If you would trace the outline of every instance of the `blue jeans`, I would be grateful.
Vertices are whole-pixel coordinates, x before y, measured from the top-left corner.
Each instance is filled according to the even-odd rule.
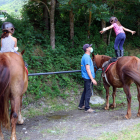
[[[85,105],[85,111],[89,109],[90,108],[89,104],[90,98],[92,94],[91,91],[91,87],[90,89],[91,85],[91,79],[87,79],[83,78],[84,80],[84,91],[83,91],[79,105],[79,107],[81,107]]]
[[[119,46],[119,49],[122,50],[123,50],[123,45],[126,38],[126,37],[125,33],[119,33],[116,37],[114,45],[114,49],[117,50],[118,50],[118,46]]]

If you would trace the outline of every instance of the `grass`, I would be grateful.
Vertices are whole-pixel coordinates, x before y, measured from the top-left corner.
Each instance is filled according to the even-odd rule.
[[[103,125],[101,124],[96,124],[92,125],[92,127],[99,127]]]
[[[104,134],[100,137],[95,140],[139,140],[140,138],[140,132],[139,134],[140,130],[140,123],[134,126],[124,130],[117,133],[106,133]]]
[[[55,127],[51,129],[45,129],[40,132],[44,135],[47,133],[53,135],[60,135],[64,133],[66,133],[66,128],[63,128],[61,129],[57,127]]]
[[[94,138],[86,136],[84,136],[78,139],[79,140],[96,140]]]
[[[31,118],[36,116],[45,115],[47,114],[45,113],[53,113],[59,111],[66,110],[64,111],[72,110],[76,108],[77,108],[78,105],[75,102],[74,96],[78,96],[75,94],[73,94],[73,96],[66,99],[66,100],[60,97],[54,98],[52,99],[50,95],[47,95],[47,96],[40,99],[36,101],[30,103],[30,105],[28,106],[26,97],[25,99],[24,97],[23,101],[24,104],[22,105],[26,108],[24,109],[22,109],[22,115],[25,117]],[[33,96],[28,96],[28,100],[32,101]]]
[[[23,110],[22,109],[22,113],[24,117],[28,117],[31,118],[35,116],[41,115],[45,115],[47,113],[53,113],[59,111],[65,110],[65,111],[77,109],[78,104],[79,102],[77,99],[81,100],[80,99],[81,96],[77,92],[76,88],[71,90],[65,91],[65,95],[66,94],[68,93],[68,97],[65,99],[60,97],[56,97],[52,99],[50,95],[46,95],[46,96],[38,100],[34,101],[34,97],[28,95],[28,97],[24,96],[23,103],[24,107],[27,107],[26,110],[27,111]],[[113,109],[111,107],[109,111],[120,110],[120,109],[127,110],[127,101],[126,96],[123,90],[123,88],[118,88],[116,94],[116,103],[117,107]],[[136,90],[137,91],[135,84],[132,84],[131,88],[132,98],[132,104],[137,104],[138,100],[137,102]],[[100,112],[105,106],[105,104],[101,105],[99,104],[97,105],[89,105],[94,109],[96,109],[96,112]],[[110,88],[110,95],[109,102],[111,105],[113,101],[112,96],[112,88]],[[138,110],[138,106],[137,105],[135,106],[131,106],[133,110]],[[101,97],[105,99],[105,92]],[[29,107],[28,105],[28,101],[29,102],[31,103]],[[81,91],[79,92],[82,92],[82,88],[80,88]]]

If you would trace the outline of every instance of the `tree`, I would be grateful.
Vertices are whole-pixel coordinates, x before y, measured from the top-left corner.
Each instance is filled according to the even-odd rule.
[[[48,32],[49,28],[49,24],[48,17],[48,12],[50,15],[49,10],[46,6],[47,4],[47,0],[44,0],[42,1],[44,5],[43,12],[43,16],[45,24],[45,28]]]
[[[37,0],[31,0],[39,3],[43,3],[44,4],[46,8],[44,12],[45,23],[47,24],[46,27],[48,30],[48,14],[47,14],[49,11],[50,19],[50,44],[52,47],[52,49],[55,49],[55,27],[54,22],[55,24],[54,19],[55,10],[56,0],[52,0],[50,1],[51,3],[50,11],[47,5],[47,1],[45,0],[41,1]]]
[[[52,49],[55,49],[55,30],[54,19],[55,7],[56,1],[55,0],[51,0],[51,5],[50,18],[50,37]]]
[[[71,9],[69,13],[70,25],[70,39],[72,42],[72,48],[74,45],[74,38],[73,40],[74,34],[74,19],[73,8],[71,6]],[[69,3],[70,6],[72,1],[72,0],[70,0]]]

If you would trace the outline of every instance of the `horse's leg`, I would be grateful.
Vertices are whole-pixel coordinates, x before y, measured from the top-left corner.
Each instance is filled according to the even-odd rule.
[[[1,126],[0,129],[0,140],[4,140],[4,138],[3,134],[1,130]]]
[[[131,116],[131,99],[130,86],[128,85],[124,85],[123,87],[124,91],[126,94],[128,105],[127,109],[127,113],[125,117],[127,119],[129,119]]]
[[[106,105],[105,110],[108,110],[109,108],[109,87],[104,81],[104,87],[106,90]]]
[[[18,124],[23,124],[24,122],[24,121],[21,114],[22,102],[22,95],[20,98],[20,107],[18,117]]]
[[[10,114],[11,124],[12,130],[10,131],[12,131],[10,140],[17,140],[16,135],[16,125],[18,118],[18,114],[20,107],[20,97],[15,97],[14,99],[14,96],[11,100],[11,116]]]
[[[116,95],[116,89],[117,88],[113,87],[113,91],[112,96],[113,100],[113,104],[111,104],[111,107],[114,108],[116,107],[115,99]]]
[[[139,118],[140,114],[140,86],[136,84],[137,86],[138,95],[137,96],[139,103],[139,107],[137,115]]]

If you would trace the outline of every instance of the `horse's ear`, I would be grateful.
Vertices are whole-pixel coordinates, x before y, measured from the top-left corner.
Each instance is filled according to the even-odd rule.
[[[21,53],[21,55],[23,55],[25,51],[24,49]]]

